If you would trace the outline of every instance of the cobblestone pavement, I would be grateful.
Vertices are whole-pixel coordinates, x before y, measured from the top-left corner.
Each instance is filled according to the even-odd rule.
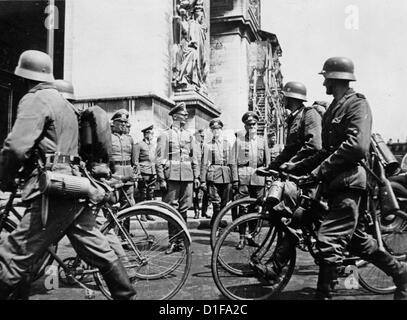
[[[208,220],[194,220],[191,213],[190,225],[194,229],[191,229],[193,255],[192,260],[192,267],[187,281],[181,291],[176,295],[174,299],[181,300],[221,300],[225,299],[217,288],[213,280],[210,267],[211,253],[209,242]],[[314,265],[312,257],[307,253],[297,250],[297,262],[294,274],[286,288],[277,299],[298,300],[305,300],[312,299],[316,285],[318,268]],[[33,284],[30,300],[85,300],[85,290],[77,285],[66,285],[60,282],[58,289],[47,290],[45,286],[46,280],[44,276]],[[346,289],[341,282],[333,299],[346,300],[379,300],[383,299],[387,300],[392,299],[392,295],[374,295],[364,289],[352,290]],[[63,257],[74,256],[74,253],[68,241],[64,238],[59,247],[59,254]],[[91,282],[87,284],[91,289],[95,289],[95,295],[93,299],[98,300],[105,300],[105,298]]]

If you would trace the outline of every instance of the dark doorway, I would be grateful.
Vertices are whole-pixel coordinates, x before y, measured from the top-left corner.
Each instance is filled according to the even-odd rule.
[[[17,65],[20,54],[26,50],[39,50],[48,53],[51,47],[53,52],[54,75],[56,79],[63,79],[63,73],[64,41],[65,7],[65,0],[56,0],[52,2],[48,0],[36,1],[29,0],[19,1],[8,1],[0,0],[0,48],[0,144],[1,146],[15,119],[18,102],[24,93],[22,90],[22,79],[13,75],[15,68]],[[54,28],[50,28],[48,23],[51,18],[54,22]],[[54,4],[54,10],[50,10],[50,4]]]

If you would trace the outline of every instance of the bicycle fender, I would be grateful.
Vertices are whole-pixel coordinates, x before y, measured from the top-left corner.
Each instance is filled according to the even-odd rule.
[[[143,213],[147,210],[156,211],[160,212],[162,214],[170,217],[181,226],[183,231],[184,231],[187,236],[190,245],[192,242],[192,240],[189,232],[186,225],[185,221],[182,219],[176,214],[164,208],[161,208],[157,206],[153,205],[143,205],[137,204],[134,206],[130,207],[118,212],[117,216],[119,217],[126,214],[131,211],[139,211]]]
[[[175,214],[181,219],[183,220],[183,219],[180,213],[174,208],[170,205],[164,202],[156,200],[144,200],[146,201],[138,202],[137,205],[146,205],[157,206],[163,208],[164,208]]]

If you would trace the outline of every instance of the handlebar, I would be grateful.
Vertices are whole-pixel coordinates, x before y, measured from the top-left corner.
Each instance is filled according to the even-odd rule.
[[[299,176],[293,175],[283,171],[278,171],[263,167],[261,168],[257,168],[255,173],[259,175],[259,176],[268,177],[283,178],[286,180],[290,180],[296,183],[299,187],[303,188],[304,187],[314,187],[318,185],[320,181],[316,180],[314,176],[309,175],[303,176]]]

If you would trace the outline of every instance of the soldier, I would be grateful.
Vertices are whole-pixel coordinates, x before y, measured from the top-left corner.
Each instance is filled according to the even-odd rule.
[[[98,229],[94,217],[90,209],[80,210],[82,204],[62,196],[54,195],[48,199],[48,217],[45,222],[42,215],[44,208],[38,183],[40,172],[45,169],[68,175],[78,175],[78,121],[73,107],[61,96],[53,85],[52,62],[48,55],[40,51],[28,50],[21,54],[15,74],[23,78],[29,91],[20,101],[16,121],[0,153],[0,189],[10,191],[16,190],[15,179],[20,170],[24,183],[22,190],[22,198],[27,208],[21,221],[14,231],[1,239],[0,246],[0,299],[19,298],[28,299],[33,266],[44,254],[49,246],[67,235],[76,251],[83,260],[92,265],[98,267],[106,282],[114,299],[133,299],[136,293],[129,280],[123,265],[110,247],[108,241]]]
[[[321,299],[330,299],[332,290],[331,282],[337,278],[337,266],[342,262],[345,249],[372,263],[393,278],[396,288],[394,299],[407,299],[407,265],[403,262],[399,262],[387,252],[380,250],[376,240],[365,232],[359,218],[359,204],[366,191],[367,178],[365,169],[359,163],[364,160],[369,150],[371,134],[372,118],[370,107],[364,95],[355,92],[349,85],[349,81],[355,81],[353,61],[340,56],[327,59],[321,72],[325,79],[324,84],[327,94],[333,95],[334,99],[325,114],[322,121],[322,149],[314,155],[296,164],[288,164],[287,169],[305,172],[313,169],[312,174],[316,179],[322,181],[324,193],[328,200],[329,212],[324,218],[318,232],[319,270],[316,298]]]
[[[305,107],[303,102],[307,101],[305,85],[299,82],[287,82],[283,89],[284,101],[285,108],[291,111],[290,115],[287,120],[287,131],[286,144],[279,156],[270,163],[269,168],[275,170],[284,170],[287,162],[291,163],[300,161],[314,154],[321,149],[321,117],[318,111],[313,107]],[[297,243],[296,239],[288,235],[284,235],[283,240],[279,243],[272,256],[265,264],[255,261],[251,262],[254,269],[268,279],[277,279],[290,257],[290,254]],[[300,228],[300,217],[297,217],[291,220],[290,227],[295,228]]]
[[[126,195],[120,194],[120,200],[121,206],[126,205],[126,204],[131,206],[135,205],[134,194],[134,187],[136,176],[134,170],[135,163],[134,146],[134,142],[131,136],[127,134],[128,130],[128,121],[129,115],[128,111],[124,109],[120,109],[113,115],[111,119],[113,123],[112,130],[112,160],[114,164],[114,168],[115,176],[127,183],[123,188]],[[130,228],[130,219],[125,219],[123,225],[128,232]]]
[[[144,136],[143,140],[139,142],[135,145],[135,161],[138,175],[140,179],[139,182],[139,188],[141,197],[141,201],[148,200],[152,200],[156,197],[154,195],[156,179],[156,171],[154,158],[155,156],[155,149],[152,143],[154,135],[153,127],[155,126],[151,125],[141,130]],[[154,218],[148,215],[144,215],[140,218],[143,222],[149,220],[154,221]]]
[[[186,108],[185,103],[180,103],[170,110],[169,114],[173,119],[173,124],[158,137],[156,153],[156,161],[157,177],[160,183],[160,187],[163,192],[163,198],[164,202],[168,203],[178,210],[187,223],[187,211],[192,204],[192,198],[193,188],[199,188],[199,168],[197,156],[195,140],[192,134],[185,130],[186,121],[188,114]],[[170,243],[166,253],[170,254],[173,252],[183,250],[175,236],[176,230],[169,224],[169,231]]]
[[[214,220],[219,213],[221,208],[225,207],[229,200],[231,178],[230,157],[230,145],[228,141],[220,139],[223,127],[223,122],[219,119],[214,119],[210,121],[209,126],[213,135],[212,141],[204,145],[201,168],[201,188],[208,191],[209,198],[213,206],[213,213],[210,224],[211,228]]]
[[[201,216],[205,218],[211,218],[207,214],[208,205],[209,203],[208,194],[207,190],[200,188],[194,190],[193,200],[194,212],[195,214],[194,219],[198,219],[200,215],[199,211],[201,206],[202,211],[201,212]],[[204,129],[200,128],[196,134],[197,154],[197,158],[200,165],[201,166],[203,148],[204,144],[205,137],[204,133]]]
[[[243,115],[242,120],[245,126],[245,132],[236,134],[236,140],[233,146],[231,157],[233,189],[237,199],[248,197],[258,198],[264,196],[265,178],[257,175],[255,171],[258,167],[268,166],[270,161],[270,154],[267,141],[261,137],[257,135],[257,123],[259,119],[256,113],[249,111]],[[255,225],[249,225],[250,234],[246,234],[246,225],[239,226],[240,240],[236,247],[239,251],[245,247],[246,243],[251,246],[259,246],[252,237],[251,233]],[[256,206],[240,207],[242,214],[248,213],[248,210],[255,210]]]

